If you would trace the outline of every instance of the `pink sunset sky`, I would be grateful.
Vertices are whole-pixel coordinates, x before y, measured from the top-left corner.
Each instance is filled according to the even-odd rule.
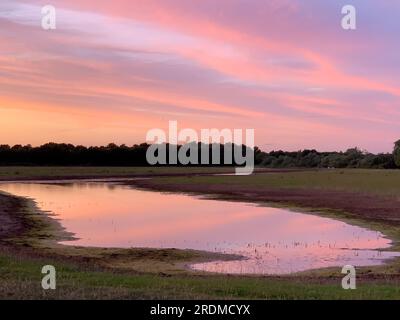
[[[344,1],[300,0],[47,0],[0,0],[0,144],[40,144],[52,141],[88,145],[113,143],[130,145],[145,141],[147,131],[153,128],[167,128],[169,120],[177,120],[180,128],[232,128],[255,128],[255,144],[266,150],[278,149],[291,150],[314,148],[322,151],[341,150],[356,146],[374,152],[392,151],[394,141],[400,139],[400,2],[388,0],[348,0]],[[57,30],[44,31],[41,27],[41,7],[49,3],[57,8]],[[341,7],[348,3],[357,8],[357,30],[347,31],[341,28]]]

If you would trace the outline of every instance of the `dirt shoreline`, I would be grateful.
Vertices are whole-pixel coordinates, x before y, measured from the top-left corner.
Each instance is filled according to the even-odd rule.
[[[17,237],[27,231],[31,227],[24,223],[24,220],[22,212],[23,207],[24,207],[21,199],[17,197],[0,192],[0,243],[4,244],[7,239]]]

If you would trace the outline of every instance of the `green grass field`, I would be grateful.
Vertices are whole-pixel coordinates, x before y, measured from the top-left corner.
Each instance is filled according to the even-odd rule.
[[[394,196],[400,196],[400,170],[376,170],[354,169],[336,169],[334,170],[318,170],[287,172],[281,172],[262,174],[247,176],[204,176],[156,178],[158,183],[199,184],[239,185],[252,187],[265,188],[285,188],[308,189],[340,190],[354,192],[364,192]]]
[[[104,177],[111,176],[109,177],[144,175],[170,174],[201,173],[212,172],[221,173],[234,171],[230,168],[211,168],[193,167],[189,168],[171,167],[38,167],[22,166],[14,167],[12,166],[8,167],[0,167],[0,179],[4,180],[7,179],[19,179],[28,178],[28,179],[40,177],[40,178],[65,177]]]

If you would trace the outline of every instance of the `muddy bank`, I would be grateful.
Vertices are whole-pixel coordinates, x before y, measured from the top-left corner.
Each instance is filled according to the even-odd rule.
[[[1,193],[0,194],[0,243],[4,244],[7,239],[19,237],[32,227],[32,226],[28,224],[24,217],[24,210],[25,206],[22,199]]]

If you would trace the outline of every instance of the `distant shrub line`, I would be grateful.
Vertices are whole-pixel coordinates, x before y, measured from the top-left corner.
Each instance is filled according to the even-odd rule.
[[[393,169],[397,167],[394,158],[393,154],[389,153],[374,154],[354,148],[355,149],[350,149],[345,152],[319,152],[315,150],[306,150],[295,152],[274,151],[257,155],[256,162],[261,166],[273,168],[289,168],[294,167],[317,168],[358,168]]]
[[[145,143],[131,146],[111,144],[104,146],[97,146],[87,147],[61,143],[48,143],[37,147],[17,145],[12,146],[6,145],[0,145],[0,165],[7,166],[15,165],[40,166],[147,166],[146,153],[150,145]],[[355,148],[350,149],[344,152],[319,152],[315,150],[304,150],[292,152],[279,151],[264,152],[255,146],[255,165],[272,168],[292,168],[296,167],[313,168],[373,168],[392,169],[400,167],[400,140],[395,143],[394,153],[386,153],[374,154]],[[221,160],[224,156],[224,149],[221,143]],[[210,152],[212,145],[208,145]]]

